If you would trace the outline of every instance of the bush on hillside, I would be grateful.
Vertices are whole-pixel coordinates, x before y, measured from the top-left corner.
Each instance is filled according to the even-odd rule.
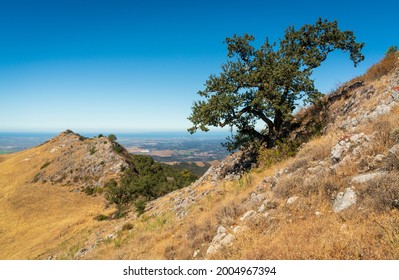
[[[135,201],[134,205],[137,213],[140,215],[144,213],[146,202],[164,195],[170,192],[186,186],[195,181],[198,177],[186,170],[180,171],[168,165],[156,162],[149,156],[138,155],[131,155],[129,159],[132,167],[125,169],[119,182],[112,180],[106,184],[106,199],[110,202],[115,204],[117,208],[116,217],[121,217],[130,204]]]

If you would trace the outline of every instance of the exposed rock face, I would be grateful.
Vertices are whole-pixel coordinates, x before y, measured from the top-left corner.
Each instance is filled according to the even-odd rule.
[[[240,151],[228,156],[221,162],[219,166],[211,167],[199,180],[200,183],[204,180],[211,181],[215,183],[220,180],[236,180],[240,178],[244,172],[248,171],[252,168],[256,161],[257,154],[252,151],[249,150],[245,151]]]
[[[392,107],[398,104],[399,100],[399,93],[396,89],[399,82],[399,68],[396,68],[394,72],[386,77],[387,80],[385,89],[377,89],[373,86],[363,86],[354,90],[351,94],[350,98],[338,109],[330,113],[334,117],[332,121],[338,121],[339,128],[349,131],[355,129],[358,125],[366,123],[390,112]],[[362,104],[376,94],[378,91],[378,103],[372,107],[362,106]],[[328,124],[333,126],[333,123]]]
[[[346,188],[344,192],[340,192],[337,196],[334,202],[333,209],[335,213],[340,212],[350,207],[355,204],[356,204],[357,196],[353,189],[351,188]]]
[[[379,172],[373,172],[371,173],[361,174],[353,177],[351,181],[353,183],[365,183],[382,176],[385,173]]]
[[[39,173],[34,178],[34,182],[46,182],[57,183],[77,187],[84,187],[91,186],[102,187],[109,179],[114,178],[121,174],[122,170],[129,166],[124,154],[115,152],[113,146],[115,144],[105,137],[95,138],[86,138],[67,130],[44,144],[48,149],[48,157],[49,161],[42,166]]]
[[[226,228],[222,227],[224,226],[219,226],[216,234],[207,250],[206,255],[208,256],[212,255],[216,253],[222,248],[230,245],[234,242],[235,238],[232,234],[228,233],[227,232]]]

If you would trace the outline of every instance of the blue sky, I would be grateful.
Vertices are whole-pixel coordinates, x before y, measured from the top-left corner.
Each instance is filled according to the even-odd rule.
[[[398,12],[399,5],[394,1],[264,1],[216,1],[133,1],[84,1],[0,0],[0,131],[61,131],[68,128],[77,131],[133,132],[138,131],[182,131],[190,126],[188,119],[191,106],[209,75],[220,71],[220,65],[226,61],[226,45],[222,43],[227,36],[248,33],[256,36],[256,44],[260,45],[267,36],[272,42],[282,37],[286,28],[292,24],[297,28],[307,23],[313,23],[320,17],[338,21],[341,30],[353,30],[358,40],[366,43],[364,50],[365,60],[355,69],[346,54],[334,53],[315,72],[316,85],[324,93],[353,77],[363,73],[371,65],[381,59],[389,46],[399,44]]]

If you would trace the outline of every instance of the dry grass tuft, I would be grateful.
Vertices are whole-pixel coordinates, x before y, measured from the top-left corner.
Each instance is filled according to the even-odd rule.
[[[364,75],[364,79],[366,82],[370,82],[378,79],[389,73],[393,68],[394,70],[396,63],[397,65],[398,57],[398,52],[394,52],[386,55],[382,60],[370,67]]]
[[[373,209],[377,211],[385,211],[393,209],[399,209],[399,175],[393,172],[385,176],[378,178],[367,183],[367,185],[359,190],[359,196],[362,202],[367,209]]]

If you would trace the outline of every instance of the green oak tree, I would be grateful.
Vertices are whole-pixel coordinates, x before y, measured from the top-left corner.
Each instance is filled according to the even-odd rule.
[[[252,35],[236,36],[226,39],[228,54],[228,61],[221,66],[222,72],[218,75],[211,75],[205,84],[205,89],[198,92],[201,99],[193,104],[191,114],[188,118],[194,125],[188,129],[192,134],[199,129],[203,131],[208,131],[210,126],[219,127],[229,127],[233,135],[227,139],[226,147],[231,151],[254,141],[262,143],[269,147],[273,147],[276,141],[285,138],[291,129],[290,124],[293,111],[300,99],[306,104],[317,101],[321,94],[315,87],[311,72],[326,59],[328,54],[337,49],[348,52],[355,66],[364,59],[361,51],[364,44],[356,42],[356,38],[352,31],[341,31],[338,27],[337,21],[329,21],[319,18],[315,24],[303,26],[297,30],[290,26],[285,32],[285,36],[276,43],[269,43],[268,39],[257,49],[250,44],[256,39]],[[264,129],[256,130],[260,122],[264,124]]]

